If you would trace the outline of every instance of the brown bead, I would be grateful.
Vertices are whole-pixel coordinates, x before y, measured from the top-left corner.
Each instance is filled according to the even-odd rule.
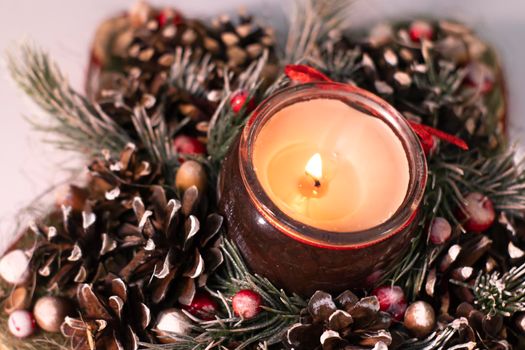
[[[71,304],[68,299],[52,296],[44,296],[37,301],[33,310],[36,321],[39,327],[45,331],[55,333],[60,331],[60,327],[66,317],[72,314],[73,309]]]
[[[434,329],[436,324],[436,318],[435,313],[431,305],[425,302],[421,301],[417,301],[410,305],[405,312],[404,325],[413,335],[419,338],[425,337],[431,333]]]
[[[199,193],[203,193],[206,187],[207,182],[207,178],[206,173],[204,168],[201,164],[196,161],[192,160],[187,160],[182,164],[177,172],[175,180],[175,184],[177,189],[182,193],[192,186],[196,186],[199,192]]]

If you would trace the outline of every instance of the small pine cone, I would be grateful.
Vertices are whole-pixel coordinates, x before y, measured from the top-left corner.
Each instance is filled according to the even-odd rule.
[[[114,278],[105,285],[97,284],[99,291],[89,284],[83,284],[78,287],[77,300],[79,307],[79,318],[67,317],[61,327],[62,334],[66,337],[71,339],[74,348],[84,350],[93,349],[138,349],[138,341],[153,341],[153,336],[149,331],[151,320],[151,312],[144,302],[143,297],[138,287],[131,288],[118,278]]]
[[[197,288],[204,285],[210,273],[214,271],[222,261],[222,255],[219,248],[220,240],[219,233],[223,220],[219,214],[210,213],[205,216],[206,196],[201,195],[195,186],[189,188],[182,195],[181,200],[175,198],[174,190],[167,191],[159,185],[152,186],[150,182],[153,178],[158,185],[162,182],[148,163],[141,161],[130,144],[119,160],[100,160],[92,164],[91,169],[99,187],[107,188],[104,199],[93,207],[106,207],[117,203],[122,206],[120,211],[106,213],[111,219],[111,224],[115,226],[115,235],[110,238],[134,253],[127,259],[113,259],[107,269],[128,283],[144,282],[143,292],[155,303],[161,303],[167,295],[183,304],[190,304]]]
[[[158,172],[152,170],[150,164],[140,159],[135,152],[135,147],[129,144],[118,159],[105,158],[93,161],[90,166],[91,178],[88,187],[82,190],[84,198],[84,211],[75,210],[65,201],[57,212],[52,214],[54,226],[36,224],[32,228],[39,238],[33,253],[31,263],[31,271],[37,275],[43,284],[47,284],[50,290],[73,293],[79,283],[92,283],[105,277],[108,272],[117,272],[122,259],[115,259],[115,255],[128,250],[136,244],[129,232],[132,225],[128,222],[132,199],[140,193],[140,189],[154,181],[159,181]]]
[[[213,20],[212,27],[207,29],[207,36],[204,40],[206,49],[211,52],[214,58],[218,60],[219,65],[223,64],[237,73],[241,72],[253,62],[263,55],[264,51],[268,51],[270,55],[270,62],[276,61],[275,48],[275,34],[272,28],[259,25],[254,21],[253,17],[241,11],[237,21],[232,21],[229,16],[225,15],[219,17]]]
[[[222,225],[222,217],[217,214],[209,214],[205,219],[199,219],[199,195],[196,187],[192,187],[184,193],[182,201],[167,198],[164,189],[159,186],[153,186],[149,197],[146,201],[139,197],[134,198],[132,205],[136,220],[134,236],[136,244],[134,257],[122,269],[119,274],[125,281],[136,282],[149,280],[153,276],[151,283],[144,283],[144,293],[150,295],[153,303],[159,303],[169,296],[186,305],[191,303],[198,287],[204,286],[210,273],[215,270],[222,261],[222,255],[219,248],[220,241],[218,233]]]
[[[404,114],[411,114],[419,118],[421,122],[436,126],[442,130],[459,136],[468,143],[483,145],[489,149],[496,149],[502,143],[499,134],[504,133],[506,106],[501,68],[494,50],[482,41],[468,28],[458,23],[447,21],[434,22],[417,20],[373,27],[361,40],[338,34],[328,35],[320,46],[316,56],[310,63],[335,80],[350,83],[374,92],[385,99]],[[477,98],[465,99],[465,96],[472,96],[477,93]],[[487,129],[485,125],[496,125]]]
[[[468,323],[479,339],[478,341],[483,344],[489,349],[494,350],[511,350],[512,346],[508,343],[507,338],[509,333],[506,329],[507,325],[504,321],[504,317],[500,314],[488,315],[476,309],[469,303],[464,302],[459,304],[456,310],[456,317],[462,317],[466,319]]]
[[[319,291],[310,298],[307,309],[303,311],[301,322],[291,326],[287,333],[287,345],[295,349],[314,349],[318,348],[329,349],[341,349],[347,347],[358,349],[371,349],[375,347],[385,350],[392,340],[391,336],[388,330],[391,324],[391,316],[381,311],[378,299],[374,296],[367,297],[360,299],[348,290],[334,299],[329,294]]]

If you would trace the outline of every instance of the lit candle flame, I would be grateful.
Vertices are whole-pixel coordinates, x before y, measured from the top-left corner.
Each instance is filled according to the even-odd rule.
[[[320,154],[316,152],[310,159],[307,163],[305,170],[306,174],[310,176],[314,179],[316,187],[320,187],[320,178],[321,180],[323,174],[322,169],[323,165],[322,164],[322,159]]]

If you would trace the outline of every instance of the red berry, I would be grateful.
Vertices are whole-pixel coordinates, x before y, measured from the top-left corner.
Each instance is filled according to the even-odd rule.
[[[469,194],[465,197],[464,206],[459,212],[459,217],[466,219],[463,226],[467,231],[475,232],[479,233],[484,231],[491,227],[495,220],[496,216],[492,201],[486,196],[478,192],[474,192]]]
[[[246,103],[248,103],[246,107],[246,111],[249,112],[254,109],[254,103],[253,99],[251,99],[247,102],[248,96],[249,98],[249,94],[247,91],[243,90],[238,90],[232,94],[230,101],[230,105],[234,113],[239,113]]]
[[[156,17],[157,22],[159,26],[159,27],[163,27],[166,23],[167,21],[167,17],[164,11],[161,11]]]
[[[403,290],[398,286],[383,286],[375,289],[371,294],[374,295],[378,298],[380,306],[380,310],[386,312],[390,313],[394,319],[398,321],[402,320],[404,314],[407,307],[407,303],[404,294]]]
[[[423,21],[418,20],[411,23],[409,30],[409,34],[412,41],[416,42],[420,42],[424,39],[429,40],[431,40],[433,36],[433,29],[430,23]]]
[[[182,23],[183,19],[180,13],[171,9],[163,9],[156,17],[156,19],[159,26],[161,28],[167,24],[168,20],[171,20],[174,25],[178,25]]]
[[[250,319],[258,315],[261,309],[260,308],[262,301],[261,296],[257,293],[251,290],[241,290],[235,294],[232,299],[232,305],[234,313],[244,319]]]
[[[179,12],[175,12],[172,19],[173,24],[177,26],[183,22],[183,18],[181,14]]]
[[[441,217],[436,217],[431,224],[429,232],[429,238],[432,243],[436,245],[440,245],[446,242],[451,236],[452,232],[452,228],[449,222],[445,219]]]
[[[198,291],[194,297],[192,302],[188,305],[183,305],[183,309],[187,311],[191,314],[203,320],[213,320],[218,308],[216,301],[207,293],[203,291]]]
[[[187,155],[201,155],[206,153],[206,148],[203,143],[196,139],[196,138],[185,135],[180,135],[175,137],[173,141],[173,146],[176,153]]]

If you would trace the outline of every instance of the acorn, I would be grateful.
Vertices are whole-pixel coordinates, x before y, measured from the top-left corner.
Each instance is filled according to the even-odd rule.
[[[204,167],[199,162],[192,160],[187,160],[180,166],[177,172],[175,180],[175,185],[178,190],[182,193],[192,186],[196,186],[199,192],[199,193],[203,193],[206,187],[207,183],[207,176]]]
[[[416,301],[409,306],[406,310],[404,317],[404,326],[415,336],[419,338],[423,338],[429,335],[434,329],[436,325],[436,318],[434,310],[431,305],[423,301]]]
[[[67,299],[53,296],[44,296],[36,301],[33,311],[35,319],[39,327],[48,332],[52,333],[56,333],[60,331],[60,328],[66,316],[71,316],[73,309],[71,302]]]

